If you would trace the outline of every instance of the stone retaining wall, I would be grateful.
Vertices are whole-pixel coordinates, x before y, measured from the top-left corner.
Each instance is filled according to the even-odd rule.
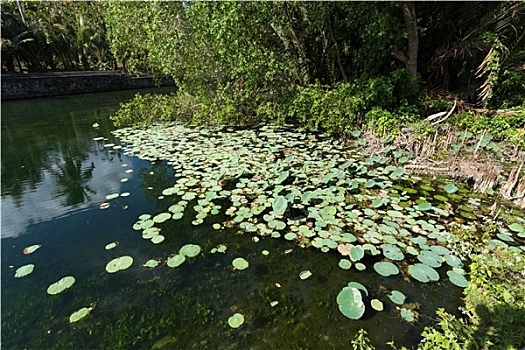
[[[6,100],[67,95],[86,93],[111,91],[146,88],[157,86],[152,76],[135,76],[113,71],[107,72],[74,72],[52,73],[28,74],[1,74],[1,100]],[[173,80],[168,77],[161,79],[160,86],[169,86],[173,85]]]

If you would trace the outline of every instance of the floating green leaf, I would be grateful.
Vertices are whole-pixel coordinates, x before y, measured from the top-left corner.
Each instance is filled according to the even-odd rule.
[[[364,313],[365,308],[360,291],[356,288],[352,287],[344,287],[339,293],[336,300],[340,310],[343,315],[351,319],[357,319],[361,318]]]
[[[359,271],[364,271],[366,269],[366,265],[365,265],[362,263],[359,262],[355,264],[355,268]]]
[[[299,276],[301,280],[303,280],[307,279],[312,276],[312,275],[311,271],[307,270],[300,272]]]
[[[347,284],[347,287],[352,287],[357,289],[360,290],[365,297],[369,295],[367,288],[365,286],[358,282],[357,282],[352,281]]]
[[[166,238],[162,235],[157,235],[151,238],[151,242],[155,244],[158,244],[164,241],[165,239]]]
[[[405,308],[401,308],[400,313],[401,317],[408,322],[414,322],[415,320],[414,316],[415,316],[414,312],[411,310]]]
[[[165,212],[159,214],[152,218],[155,223],[162,223],[166,221],[171,218],[172,214]]]
[[[15,272],[15,278],[19,278],[24,277],[32,273],[34,269],[35,265],[33,264],[28,264],[18,268]]]
[[[418,255],[417,258],[419,261],[431,267],[435,268],[439,268],[441,265],[443,260],[442,257],[433,251],[429,250],[421,250]]]
[[[238,270],[243,270],[249,267],[249,263],[244,258],[240,257],[233,259],[232,265]]]
[[[392,290],[391,294],[389,295],[388,296],[390,300],[394,303],[398,305],[402,305],[405,301],[406,297],[402,292],[396,290]]]
[[[58,281],[50,285],[47,289],[47,293],[51,295],[55,295],[60,293],[66,289],[71,287],[75,282],[75,278],[72,276],[65,276]]]
[[[36,245],[32,245],[27,247],[23,249],[23,254],[26,255],[31,254],[37,250],[42,246],[38,244]]]
[[[408,273],[414,278],[419,281],[425,283],[431,281],[429,280],[435,281],[439,280],[439,275],[436,270],[429,266],[425,264],[420,263],[416,263],[415,265],[410,265],[408,269]]]
[[[69,319],[70,321],[70,323],[72,323],[76,322],[85,317],[90,313],[90,308],[84,307],[80,309],[71,314]]]
[[[118,244],[117,242],[114,242],[107,244],[105,247],[106,250],[110,250],[116,247]]]
[[[153,268],[157,266],[158,266],[159,262],[157,260],[151,259],[149,260],[143,265],[144,267]]]
[[[243,315],[239,313],[236,313],[228,319],[228,323],[231,328],[237,328],[241,326],[244,322],[244,317]]]
[[[109,273],[115,273],[119,271],[124,270],[128,268],[132,265],[134,259],[130,256],[121,256],[110,261],[106,266],[106,271]]]
[[[348,259],[340,259],[339,263],[339,267],[345,270],[347,270],[351,268],[352,264]]]
[[[458,191],[458,187],[451,183],[448,184],[444,186],[444,190],[449,194],[456,193],[454,192]]]
[[[109,200],[114,199],[118,197],[119,197],[119,193],[112,193],[114,194],[110,194],[106,196],[106,200]]]
[[[179,250],[179,254],[182,255],[187,256],[185,257],[191,258],[196,256],[200,253],[201,249],[199,245],[193,244],[186,244]]]
[[[396,265],[393,264],[389,262],[376,262],[373,267],[376,272],[381,275],[385,277],[396,275],[400,272]]]
[[[186,259],[186,255],[177,254],[175,255],[174,255],[167,260],[167,263],[168,267],[174,268],[179,266],[183,263],[184,263]]]
[[[289,176],[289,172],[287,171],[285,171],[281,173],[275,182],[275,184],[280,184],[285,181],[288,177]]]
[[[383,303],[380,300],[376,299],[372,299],[371,301],[371,305],[374,310],[379,311],[383,311],[384,307]]]
[[[364,248],[363,250],[362,246],[353,246],[349,251],[349,255],[350,259],[354,262],[358,261],[364,257]]]
[[[465,288],[466,287],[467,287],[468,282],[466,278],[463,275],[451,270],[447,271],[447,273],[450,280],[450,282],[459,287]]]
[[[280,216],[283,215],[286,210],[288,206],[288,202],[285,197],[281,196],[279,196],[275,198],[272,204],[272,207],[276,216]]]
[[[518,223],[514,223],[510,225],[509,224],[508,228],[513,231],[518,233],[523,232],[525,231],[525,228],[521,225]]]
[[[418,203],[417,209],[423,211],[427,211],[431,209],[432,208],[432,204],[427,202],[423,202],[419,204]]]

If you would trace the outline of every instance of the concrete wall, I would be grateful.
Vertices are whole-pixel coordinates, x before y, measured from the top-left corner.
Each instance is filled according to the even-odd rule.
[[[135,76],[112,71],[110,72],[75,72],[53,73],[27,74],[1,74],[1,100],[7,100],[77,94],[96,92],[124,90],[154,87],[156,86],[152,76]],[[161,82],[160,86],[168,86],[173,85],[173,80],[169,78],[164,78]]]

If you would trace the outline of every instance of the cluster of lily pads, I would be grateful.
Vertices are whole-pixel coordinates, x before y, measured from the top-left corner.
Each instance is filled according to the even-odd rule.
[[[342,269],[366,270],[372,262],[372,268],[383,277],[407,275],[420,282],[438,281],[441,277],[437,269],[446,265],[450,268],[446,273],[450,282],[460,287],[468,285],[462,260],[445,246],[451,234],[450,225],[457,220],[484,218],[479,209],[481,202],[476,198],[468,198],[468,204],[461,203],[469,191],[450,183],[432,186],[430,181],[408,174],[402,166],[407,160],[401,151],[395,150],[394,165],[386,165],[390,160],[387,154],[368,154],[336,140],[318,135],[299,133],[266,126],[256,130],[192,129],[179,125],[158,125],[144,130],[127,128],[114,131],[124,144],[123,152],[151,161],[165,160],[175,171],[175,181],[162,191],[162,196],[173,196],[173,203],[166,212],[142,215],[134,226],[148,240],[157,237],[161,229],[157,225],[171,219],[178,220],[185,216],[193,216],[192,224],[199,225],[220,212],[226,204],[225,214],[231,218],[224,222],[213,222],[214,229],[236,226],[249,233],[294,241],[302,247],[315,247],[323,252],[336,251],[342,256],[339,265]],[[503,244],[525,236],[522,224],[514,223],[507,228],[502,227],[496,241]],[[345,289],[345,295],[357,295],[354,290]],[[525,222],[524,218],[518,217],[518,221]]]
[[[369,293],[366,287],[360,283],[352,281],[347,284],[339,293],[336,299],[339,309],[344,316],[351,319],[360,319],[364,314],[366,309],[365,298],[369,298]],[[397,307],[400,316],[407,322],[415,322],[418,314],[413,308],[407,305],[404,307]],[[388,297],[392,303],[398,306],[402,306],[405,304],[406,296],[401,292],[397,290],[392,290]],[[384,303],[376,298],[370,299],[370,305],[374,310],[379,312],[384,310]]]

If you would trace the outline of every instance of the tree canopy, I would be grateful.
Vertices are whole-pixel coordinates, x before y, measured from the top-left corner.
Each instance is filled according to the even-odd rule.
[[[348,124],[383,120],[388,113],[400,118],[407,114],[406,109],[421,97],[421,92],[439,96],[451,94],[479,107],[522,106],[525,93],[525,3],[519,1],[497,2],[293,2],[182,2],[160,1],[136,2],[37,2],[7,1],[2,7],[2,66],[4,70],[106,69],[119,63],[126,69],[136,73],[146,71],[173,77],[178,87],[177,97],[169,99],[158,97],[160,104],[171,110],[161,113],[167,118],[246,124],[267,120],[299,122],[312,129],[341,130]]]

